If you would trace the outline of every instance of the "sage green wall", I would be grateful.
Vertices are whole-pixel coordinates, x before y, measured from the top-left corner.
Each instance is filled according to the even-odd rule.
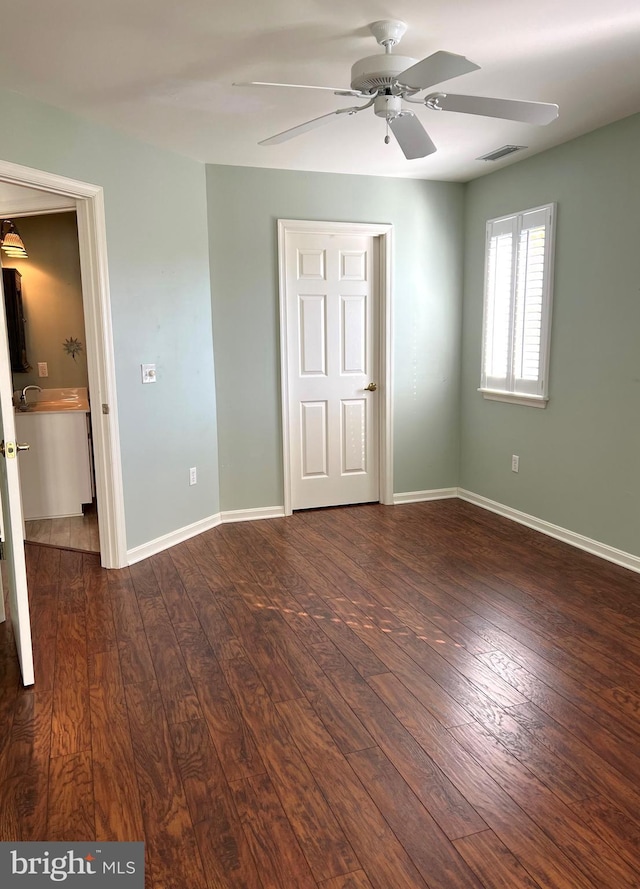
[[[20,218],[17,222],[21,236],[28,250],[28,259],[13,258],[3,261],[3,265],[16,268],[22,276],[22,296],[25,322],[26,353],[32,368],[29,373],[13,373],[14,390],[21,389],[29,384],[52,388],[88,386],[85,331],[76,216],[75,212],[69,212]],[[63,345],[70,337],[82,343],[82,350],[73,357],[65,351]],[[38,362],[46,362],[48,366],[48,378],[38,377]]]
[[[0,119],[2,123],[1,159],[102,186],[104,193],[125,502],[127,541],[129,549],[219,512],[216,423],[208,252],[205,173],[203,165],[145,144],[120,133],[6,91],[0,91]],[[158,383],[142,386],[140,363],[157,363]],[[198,467],[198,485],[188,486],[190,466]]]
[[[394,349],[394,492],[408,492],[456,485],[458,475],[459,369],[463,188],[458,184],[209,165],[207,172],[212,292],[218,402],[221,500],[223,510],[283,505],[277,242],[278,218],[383,223],[394,225],[393,329]]]
[[[640,227],[637,221],[640,203],[640,118],[638,114],[469,184],[466,191],[465,292],[463,338],[461,453],[461,487],[627,552],[640,556],[640,289]],[[553,201],[558,204],[549,404],[545,410],[486,401],[479,393],[485,219]],[[520,455],[519,474],[510,471],[511,454]]]

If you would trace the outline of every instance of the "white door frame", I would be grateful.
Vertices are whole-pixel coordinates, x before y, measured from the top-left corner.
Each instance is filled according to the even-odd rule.
[[[96,489],[102,566],[106,568],[125,567],[128,563],[127,557],[123,491],[114,360],[103,191],[101,187],[0,160],[0,181],[70,198],[69,207],[76,209],[78,233],[90,396]],[[60,212],[60,202],[52,200],[52,212]],[[40,202],[41,212],[47,207]]]
[[[280,321],[281,389],[283,442],[284,515],[292,515],[291,450],[289,432],[289,385],[288,376],[286,279],[285,256],[285,239],[288,234],[308,233],[327,235],[363,235],[377,237],[379,246],[377,275],[378,279],[378,302],[379,362],[379,481],[380,503],[393,504],[393,412],[392,365],[392,248],[393,226],[388,224],[351,223],[280,219],[278,223],[279,296]]]

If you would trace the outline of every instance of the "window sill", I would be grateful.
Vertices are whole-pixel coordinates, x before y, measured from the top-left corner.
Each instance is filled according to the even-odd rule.
[[[481,388],[477,390],[482,394],[485,399],[516,404],[523,406],[527,406],[539,408],[546,408],[548,401],[548,397],[506,392],[498,390],[484,389]]]

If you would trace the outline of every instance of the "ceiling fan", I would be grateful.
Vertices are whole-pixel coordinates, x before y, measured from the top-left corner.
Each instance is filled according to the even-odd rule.
[[[432,86],[478,69],[478,65],[459,55],[440,50],[421,60],[393,54],[391,49],[399,43],[407,28],[404,22],[392,20],[374,22],[369,27],[378,44],[384,47],[385,53],[366,57],[356,62],[351,68],[351,89],[280,83],[258,82],[235,83],[234,86],[281,87],[330,91],[336,95],[367,100],[365,104],[341,108],[293,127],[261,141],[260,145],[272,145],[286,141],[332,121],[342,115],[353,116],[372,106],[374,113],[385,120],[407,159],[416,159],[434,153],[437,149],[415,113],[406,107],[405,102],[423,105],[433,111],[447,111],[479,115],[541,125],[548,124],[559,116],[556,104],[434,92],[421,96],[417,95]],[[388,133],[384,142],[390,142]]]

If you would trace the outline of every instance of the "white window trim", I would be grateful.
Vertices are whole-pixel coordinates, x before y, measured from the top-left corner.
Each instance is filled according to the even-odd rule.
[[[556,203],[551,203],[488,220],[486,224],[482,338],[481,384],[478,390],[485,399],[540,408],[545,408],[549,400],[548,389],[553,292],[554,270]],[[541,391],[537,393],[528,393],[516,390],[491,388],[482,384],[485,379],[485,349],[487,340],[486,325],[489,314],[487,285],[488,279],[489,245],[492,232],[497,223],[514,220],[544,210],[547,214],[547,247],[545,251],[543,309],[540,351],[540,377]]]
[[[514,393],[498,390],[479,388],[478,391],[482,394],[485,399],[541,408],[546,408],[547,404],[549,400],[548,396],[539,396]]]

